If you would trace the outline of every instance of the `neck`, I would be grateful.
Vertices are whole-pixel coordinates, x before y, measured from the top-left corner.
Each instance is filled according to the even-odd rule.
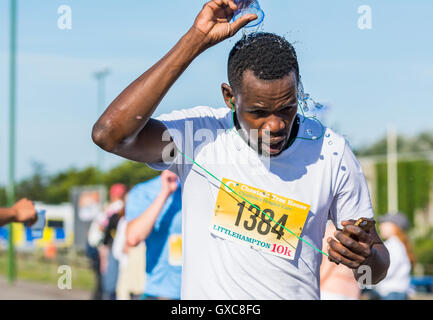
[[[298,115],[297,115],[294,121],[291,131],[290,136],[287,143],[285,148],[283,149],[285,150],[291,146],[296,139],[296,138],[298,134],[300,123],[300,119]]]

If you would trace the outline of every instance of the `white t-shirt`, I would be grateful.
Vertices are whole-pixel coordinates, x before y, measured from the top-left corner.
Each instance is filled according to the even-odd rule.
[[[375,287],[376,291],[383,297],[384,297],[393,292],[408,293],[410,288],[410,280],[411,265],[404,244],[395,236],[394,236],[383,242],[389,253],[390,259],[390,265],[388,269],[386,277]]]
[[[260,204],[262,210],[271,208],[282,217],[286,212],[302,238],[316,248],[321,249],[327,219],[331,219],[340,227],[343,220],[374,217],[367,185],[360,166],[344,138],[327,128],[323,128],[316,120],[300,117],[298,139],[280,155],[270,158],[261,158],[231,127],[232,116],[229,108],[196,107],[191,109],[176,111],[158,118],[167,127],[169,134],[164,139],[172,137],[178,149],[204,168],[194,165],[180,153],[170,162],[148,164],[158,170],[170,169],[178,175],[182,183],[183,237],[182,242],[183,248],[182,299],[320,299],[319,274],[322,254],[302,241],[295,242],[285,230],[282,239],[289,244],[285,250],[278,248],[278,253],[287,254],[291,259],[270,252],[268,243],[255,240],[262,238],[258,230],[275,240],[278,234],[270,232],[266,225],[254,222],[254,213],[249,213],[247,203],[235,229],[233,221],[220,217],[236,217],[236,212],[241,212],[241,200],[231,202],[229,189],[212,177],[209,173],[233,187],[246,199]],[[215,227],[230,222],[233,228]]]

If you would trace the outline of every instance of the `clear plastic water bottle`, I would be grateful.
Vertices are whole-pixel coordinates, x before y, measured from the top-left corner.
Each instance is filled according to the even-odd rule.
[[[252,21],[245,26],[245,28],[255,27],[256,26],[263,22],[265,15],[259,4],[258,0],[234,0],[234,1],[238,7],[234,14],[233,21],[234,21],[243,16],[247,14],[256,14],[258,18],[256,20]]]
[[[45,226],[45,219],[46,211],[44,210],[38,210],[37,213],[37,221],[30,227],[31,231],[32,238],[35,239],[41,239],[43,236],[43,234]]]

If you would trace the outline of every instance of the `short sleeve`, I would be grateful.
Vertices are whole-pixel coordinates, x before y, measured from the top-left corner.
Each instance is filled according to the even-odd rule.
[[[153,200],[151,196],[143,187],[143,185],[138,185],[129,192],[126,203],[125,212],[125,218],[127,222],[129,222],[139,217],[144,211],[144,210],[150,206]]]
[[[218,134],[218,130],[224,130],[227,126],[227,121],[229,112],[228,108],[215,109],[208,107],[199,106],[194,108],[173,111],[169,114],[163,114],[155,119],[162,122],[167,129],[163,136],[163,141],[169,141],[172,139],[178,151],[175,157],[170,156],[167,152],[163,152],[163,162],[155,163],[146,163],[152,168],[160,171],[168,169],[174,172],[180,177],[185,173],[185,167],[192,164],[196,154],[203,146],[215,140]]]
[[[342,228],[341,222],[345,220],[355,219],[356,220],[362,217],[367,218],[373,218],[374,214],[366,180],[361,167],[358,161],[345,140],[344,151],[340,162],[337,169],[337,177],[336,179],[334,197],[330,208],[329,217],[338,228]]]

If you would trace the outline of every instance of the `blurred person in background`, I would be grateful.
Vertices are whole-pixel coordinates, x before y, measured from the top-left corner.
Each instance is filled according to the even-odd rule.
[[[93,300],[100,300],[104,298],[103,293],[104,281],[106,280],[103,276],[107,270],[109,255],[109,248],[103,244],[107,234],[105,232],[109,223],[110,217],[117,213],[121,212],[124,208],[124,198],[126,191],[126,187],[121,184],[115,184],[110,188],[109,197],[110,197],[109,202],[104,211],[99,212],[92,221],[88,233],[88,237],[87,254],[91,260],[92,268],[95,274],[96,279],[95,283],[95,287],[93,295]]]
[[[386,240],[384,243],[390,255],[390,265],[386,276],[373,290],[384,300],[404,300],[408,299],[408,294],[410,287],[411,276],[410,276],[411,270],[415,263],[415,259],[409,239],[405,232],[409,229],[409,223],[405,215],[401,213],[391,214],[389,213],[379,219],[379,228],[381,236]]]
[[[108,300],[116,300],[116,287],[118,278],[119,262],[113,255],[113,243],[116,233],[118,223],[120,219],[124,214],[125,204],[126,186],[122,184],[115,184],[110,189],[110,203],[106,210],[106,216],[102,226],[104,235],[102,244],[99,248],[100,259],[101,263],[101,271],[103,282],[103,299]]]
[[[358,300],[360,297],[360,289],[357,282],[353,276],[353,271],[344,265],[338,265],[329,261],[328,259],[323,259],[320,269],[320,280],[321,300]],[[334,236],[336,229],[333,223],[329,219],[323,241],[323,248],[326,248],[327,244],[327,239]]]
[[[37,213],[35,208],[33,202],[25,198],[15,203],[12,207],[8,208],[0,208],[0,226],[15,222],[24,223],[30,226],[34,224],[37,220]]]
[[[117,227],[116,234],[113,241],[112,251],[115,259],[119,261],[119,269],[116,290],[116,296],[117,300],[138,300],[143,295],[145,279],[145,246],[143,241],[135,247],[130,247],[126,242],[126,234],[127,222],[124,215],[120,217]],[[125,198],[125,202],[128,202],[128,194]]]
[[[145,240],[146,246],[146,283],[143,298],[148,300],[167,299],[180,299],[182,254],[181,235],[182,230],[181,203],[181,190],[177,175],[165,169],[160,176],[149,181],[137,185],[130,192],[126,206],[126,218],[128,222],[126,234],[128,246],[136,246]]]

